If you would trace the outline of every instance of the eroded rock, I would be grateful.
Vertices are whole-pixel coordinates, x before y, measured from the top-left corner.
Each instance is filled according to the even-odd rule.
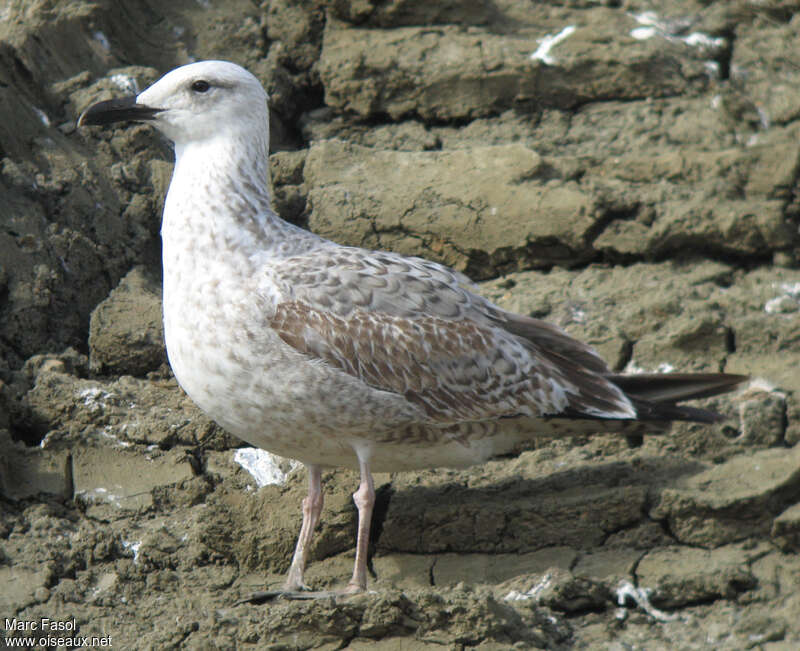
[[[329,140],[311,147],[304,169],[310,211],[309,226],[317,233],[349,244],[374,248],[388,248],[412,255],[424,249],[430,257],[480,277],[496,266],[516,268],[579,260],[587,255],[586,239],[596,217],[589,199],[574,182],[553,183],[549,164],[534,151],[518,144],[431,153],[376,151]],[[551,215],[547,222],[535,218],[537,214]]]
[[[755,556],[739,545],[712,550],[686,548],[664,548],[652,551],[645,555],[636,568],[636,573],[640,585],[652,590],[652,601],[657,607],[674,608],[697,602],[705,602],[719,598],[734,599],[738,594],[756,586],[756,580],[748,568],[748,561]]]
[[[788,505],[797,500],[800,495],[800,448],[762,450],[734,458],[686,479],[682,487],[665,489],[651,512],[652,517],[666,520],[673,535],[683,543],[712,548],[749,537],[763,535],[769,532],[774,518]]]
[[[557,53],[540,50],[541,39],[554,35],[531,30],[501,35],[475,28],[465,29],[449,25],[433,27],[399,27],[391,30],[367,29],[351,30],[329,21],[325,31],[320,66],[327,104],[343,111],[354,112],[363,118],[387,114],[394,120],[414,114],[431,121],[472,119],[496,114],[514,106],[571,108],[609,96],[631,99],[682,94],[693,88],[702,88],[709,81],[701,62],[686,56],[689,50],[668,44],[620,37],[619,22],[611,23],[609,12],[602,9],[582,12],[587,25],[563,25],[554,32],[565,35]],[[632,29],[634,20],[625,19]]]
[[[149,371],[155,370],[167,361],[163,337],[163,328],[161,310],[161,291],[159,278],[151,276],[141,267],[136,267],[128,273],[110,294],[92,313],[89,332],[90,367],[95,373],[125,375],[142,375]]]
[[[10,6],[0,22],[0,187],[0,379],[0,488],[0,568],[4,611],[28,619],[77,617],[81,635],[110,633],[119,648],[343,647],[615,648],[798,647],[797,489],[795,444],[800,440],[798,324],[798,90],[789,56],[799,21],[779,3],[744,12],[734,3],[666,4],[650,12],[585,3],[387,1],[175,3],[52,3],[38,0]],[[157,269],[159,216],[173,155],[148,127],[75,131],[74,120],[90,102],[134,92],[177,64],[201,58],[228,58],[244,64],[264,80],[271,95],[275,205],[283,216],[346,243],[383,247],[445,261],[489,281],[480,290],[506,307],[552,320],[599,348],[615,370],[747,371],[760,381],[741,395],[709,402],[732,419],[715,429],[683,424],[636,447],[611,436],[535,442],[533,451],[471,469],[381,477],[370,595],[322,602],[232,605],[253,590],[281,585],[299,524],[305,477],[290,472],[284,484],[261,487],[232,459],[237,442],[201,416],[153,357],[157,336],[131,350],[89,339],[89,315],[134,266]],[[326,505],[307,576],[313,587],[340,587],[350,576],[356,515],[350,496],[359,479],[350,472],[328,472]],[[620,579],[652,592],[654,604],[678,611],[660,621],[631,601],[616,611],[613,594]],[[555,567],[547,602],[505,602],[494,590],[500,581],[520,579],[520,592],[530,591]],[[89,490],[122,485],[129,509],[101,500],[72,502],[72,481]],[[126,316],[94,332],[134,336]],[[86,352],[107,376],[92,380]]]
[[[29,448],[21,443],[13,443],[8,430],[0,430],[0,449],[4,450],[0,462],[0,492],[5,498],[15,500],[34,497],[40,494],[54,495],[69,500],[73,494],[71,471],[71,458],[68,450],[64,449],[54,452],[49,451],[45,452],[40,448]]]
[[[790,552],[797,552],[800,548],[800,504],[794,504],[781,513],[773,522],[771,533],[772,537],[775,542],[783,551]]]

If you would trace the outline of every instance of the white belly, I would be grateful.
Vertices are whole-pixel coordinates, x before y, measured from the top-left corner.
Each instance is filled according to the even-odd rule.
[[[164,301],[165,337],[169,361],[178,382],[194,402],[210,417],[231,433],[254,445],[280,455],[322,465],[359,467],[353,445],[420,421],[422,415],[401,396],[371,389],[356,379],[319,361],[312,361],[283,342],[268,326],[269,308],[259,304],[255,297],[248,300],[240,288],[229,291],[218,283],[211,293],[208,287],[194,287],[192,291],[173,292],[165,284]],[[211,295],[211,300],[201,301],[196,297]]]

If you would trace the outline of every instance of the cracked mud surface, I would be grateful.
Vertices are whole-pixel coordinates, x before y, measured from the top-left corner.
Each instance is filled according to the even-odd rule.
[[[800,70],[794,62],[800,25],[792,2],[624,3],[614,8],[585,3],[472,2],[163,2],[35,2],[2,9],[0,76],[0,618],[76,620],[79,636],[112,636],[114,649],[594,648],[793,649],[800,645],[800,209]],[[742,393],[708,402],[731,418],[715,428],[684,424],[640,441],[604,436],[535,441],[522,455],[472,468],[379,476],[369,593],[347,599],[236,605],[251,592],[281,585],[299,527],[306,477],[285,461],[270,469],[274,483],[263,485],[233,457],[240,443],[207,419],[178,388],[165,362],[160,321],[159,227],[161,202],[172,169],[170,148],[146,127],[76,132],[74,119],[90,102],[131,92],[191,58],[227,58],[247,66],[265,82],[271,96],[275,205],[282,216],[342,243],[384,248],[446,262],[479,281],[479,291],[505,308],[551,320],[596,347],[615,369],[747,372],[756,380]],[[351,496],[358,479],[349,471],[325,472],[326,503],[307,578],[315,589],[341,586],[352,571],[356,515]]]

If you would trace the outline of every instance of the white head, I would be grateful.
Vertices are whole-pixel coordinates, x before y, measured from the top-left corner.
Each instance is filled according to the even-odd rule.
[[[105,124],[126,120],[145,121],[156,127],[180,148],[198,142],[202,142],[219,137],[251,139],[265,137],[268,143],[268,124],[267,95],[258,79],[242,67],[226,61],[204,61],[186,65],[172,70],[137,96],[111,100],[92,105],[81,116],[77,124]]]

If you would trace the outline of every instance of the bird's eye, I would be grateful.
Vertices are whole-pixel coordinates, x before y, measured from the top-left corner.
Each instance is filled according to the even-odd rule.
[[[203,80],[196,80],[191,85],[191,90],[200,93],[204,93],[210,89],[210,85],[207,81]]]

